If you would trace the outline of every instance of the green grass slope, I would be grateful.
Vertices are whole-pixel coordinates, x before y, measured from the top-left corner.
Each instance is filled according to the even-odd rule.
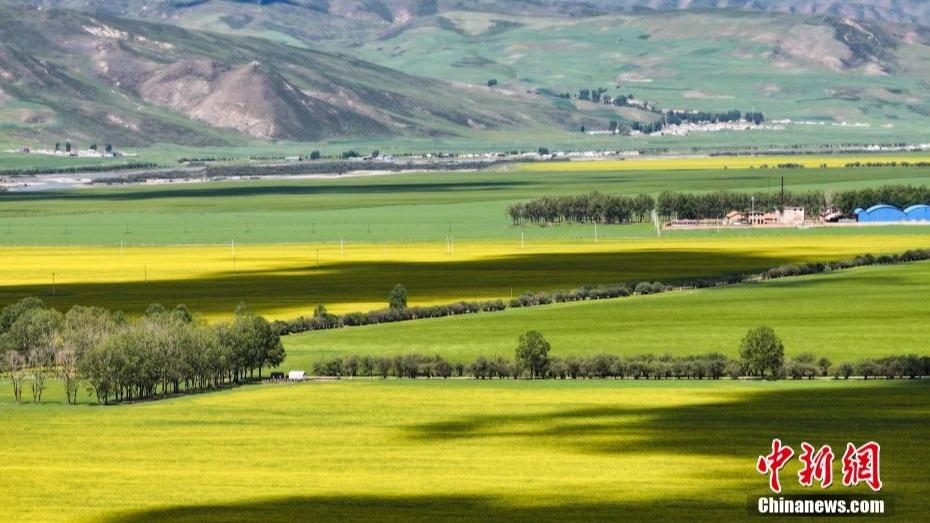
[[[594,302],[563,304],[478,315],[306,333],[285,338],[288,355],[284,368],[308,368],[323,356],[355,354],[391,355],[409,352],[441,355],[464,363],[482,355],[512,357],[519,335],[530,329],[539,330],[551,342],[553,354],[561,356],[595,354],[603,351],[621,355],[633,355],[645,353],[683,355],[719,352],[736,358],[741,339],[749,329],[762,325],[772,326],[783,339],[788,356],[808,351],[841,362],[892,354],[927,353],[924,341],[930,332],[930,305],[919,297],[930,291],[930,263],[918,263],[906,265],[862,268],[828,274],[717,288]]]
[[[577,18],[511,15],[468,10],[418,19],[379,35],[352,52],[368,59],[417,74],[477,83],[497,78],[506,89],[547,89],[557,93],[604,87],[611,96],[630,93],[668,109],[728,110],[733,108],[763,110],[770,120],[783,119],[813,122],[825,142],[834,142],[841,123],[861,125],[855,129],[860,137],[921,140],[921,128],[930,109],[921,93],[930,73],[926,62],[927,42],[925,31],[909,27],[806,16],[725,11],[684,11]],[[810,126],[792,125],[784,132],[728,134],[731,140],[785,141],[789,134]]]

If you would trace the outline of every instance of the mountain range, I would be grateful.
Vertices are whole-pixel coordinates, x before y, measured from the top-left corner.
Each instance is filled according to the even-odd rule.
[[[658,118],[654,112],[578,100],[581,90],[602,90],[611,96],[631,95],[663,108],[686,110],[762,110],[771,118],[856,128],[887,139],[910,139],[921,134],[930,104],[924,93],[930,85],[930,30],[922,26],[930,8],[911,0],[808,1],[636,0],[474,0],[118,0],[102,4],[85,0],[32,0],[0,2],[0,141],[12,143],[70,139],[146,144],[224,145],[246,140],[315,142],[391,138],[491,139],[496,133],[546,138],[589,128],[606,128],[609,121],[648,122]]]

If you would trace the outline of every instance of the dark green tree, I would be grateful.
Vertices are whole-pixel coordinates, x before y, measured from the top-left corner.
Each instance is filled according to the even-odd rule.
[[[397,284],[390,292],[388,296],[389,306],[392,309],[405,309],[407,306],[407,292],[405,288],[402,284]]]
[[[516,358],[524,367],[530,371],[531,378],[541,377],[544,376],[549,361],[548,356],[551,346],[539,331],[531,330],[520,336],[518,346],[515,352]]]
[[[743,365],[750,374],[777,379],[781,374],[784,364],[784,345],[773,329],[767,326],[761,326],[749,331],[742,340],[740,354]]]

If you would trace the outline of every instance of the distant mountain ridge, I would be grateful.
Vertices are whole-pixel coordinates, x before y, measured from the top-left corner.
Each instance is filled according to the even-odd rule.
[[[472,11],[514,14],[529,14],[585,16],[626,12],[725,9],[844,17],[860,20],[923,25],[930,26],[930,3],[923,0],[635,0],[278,0],[116,0],[103,3],[93,0],[22,0],[29,4],[108,13],[121,16],[171,18],[192,10],[207,8],[227,10],[229,5],[240,5],[241,9],[266,8],[292,14],[311,13],[332,17],[329,22],[336,23],[338,29],[355,29],[371,25],[381,25],[407,22],[415,18],[450,11]],[[326,37],[326,31],[320,31],[319,37]]]

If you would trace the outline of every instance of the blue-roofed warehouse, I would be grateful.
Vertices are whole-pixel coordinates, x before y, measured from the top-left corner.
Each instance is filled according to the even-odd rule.
[[[904,210],[908,221],[930,221],[930,206],[922,204],[914,205],[909,207]]]
[[[857,208],[854,212],[858,222],[863,223],[911,222],[918,221],[923,221],[930,222],[930,206],[921,204],[911,206],[902,211],[902,210],[894,206],[883,204],[879,204],[866,209]]]

